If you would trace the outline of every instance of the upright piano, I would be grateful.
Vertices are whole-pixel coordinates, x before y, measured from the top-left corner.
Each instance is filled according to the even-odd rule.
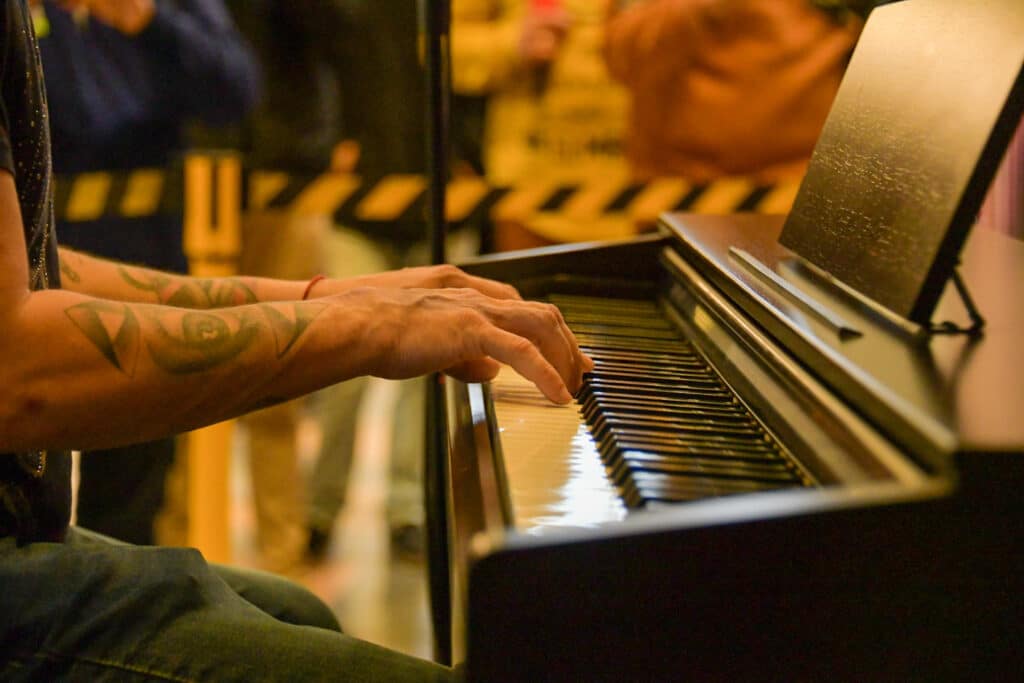
[[[445,425],[443,454],[428,486],[436,636],[470,680],[958,680],[1019,674],[1024,621],[1024,242],[969,225],[1024,106],[1024,7],[1016,0],[908,0],[876,10],[867,24],[790,216],[668,214],[656,233],[625,242],[573,245],[483,258],[464,266],[469,272],[513,283],[525,297],[555,303],[596,365],[572,406],[554,406],[510,370],[485,385],[444,380],[436,421]]]

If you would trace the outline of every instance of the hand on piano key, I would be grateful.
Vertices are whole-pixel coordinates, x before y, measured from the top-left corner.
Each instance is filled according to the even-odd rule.
[[[523,301],[514,288],[501,283],[471,276],[449,265],[401,270],[344,281],[331,281],[321,290],[325,294],[332,290],[341,292],[339,299],[353,315],[366,314],[360,348],[355,358],[359,372],[397,380],[441,370],[465,381],[486,381],[494,378],[503,362],[534,383],[547,398],[557,403],[568,403],[581,386],[583,374],[593,369],[593,363],[581,350],[558,309],[551,304]]]
[[[450,264],[412,267],[337,280],[324,280],[322,294],[336,294],[356,287],[415,288],[435,289],[440,288],[470,288],[492,297],[502,299],[521,299],[517,290],[511,285],[471,275]]]

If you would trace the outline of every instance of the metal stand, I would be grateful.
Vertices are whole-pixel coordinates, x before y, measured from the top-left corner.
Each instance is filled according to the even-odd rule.
[[[445,422],[443,374],[436,374],[429,378],[426,386],[424,488],[427,547],[428,578],[434,643],[434,660],[445,665],[451,665],[451,595],[447,531],[447,513],[446,492],[448,484],[447,429]],[[429,185],[427,200],[427,218],[432,264],[446,263],[445,244],[447,231],[445,202],[448,171],[448,120],[450,89],[450,62],[448,48],[450,17],[450,0],[419,0],[418,6],[426,60],[428,148],[427,152]]]
[[[971,322],[971,326],[965,327],[949,321],[934,323],[927,328],[930,334],[964,334],[972,336],[981,335],[985,325],[985,320],[978,310],[958,270],[954,268],[951,278],[956,290],[964,305]]]

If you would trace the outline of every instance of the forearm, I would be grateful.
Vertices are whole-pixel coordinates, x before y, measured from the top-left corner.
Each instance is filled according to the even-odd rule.
[[[347,302],[343,315],[338,300],[268,303],[202,311],[174,307],[96,299],[60,289],[32,293],[18,306],[7,309],[0,357],[11,359],[0,366],[1,385],[11,388],[0,401],[0,452],[36,448],[95,448],[135,442],[191,429],[306,393],[373,367],[359,343],[372,313],[355,302]]]
[[[63,289],[73,292],[122,302],[160,304],[196,309],[205,309],[244,304],[294,300],[302,298],[307,282],[243,276],[218,278],[196,278],[103,259],[62,247],[59,251]]]

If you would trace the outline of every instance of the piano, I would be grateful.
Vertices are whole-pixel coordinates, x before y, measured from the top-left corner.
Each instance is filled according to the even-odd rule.
[[[1024,242],[970,224],[1024,107],[1024,7],[1016,0],[905,0],[871,14],[790,216],[666,214],[655,233],[624,242],[584,244],[489,256],[462,266],[472,273],[514,283],[525,297],[556,303],[596,366],[571,406],[554,406],[510,370],[485,384],[439,381],[434,408],[440,457],[428,459],[428,523],[434,625],[442,658],[463,667],[468,680],[952,680],[1007,677],[1018,671],[1024,638],[1024,354]]]

